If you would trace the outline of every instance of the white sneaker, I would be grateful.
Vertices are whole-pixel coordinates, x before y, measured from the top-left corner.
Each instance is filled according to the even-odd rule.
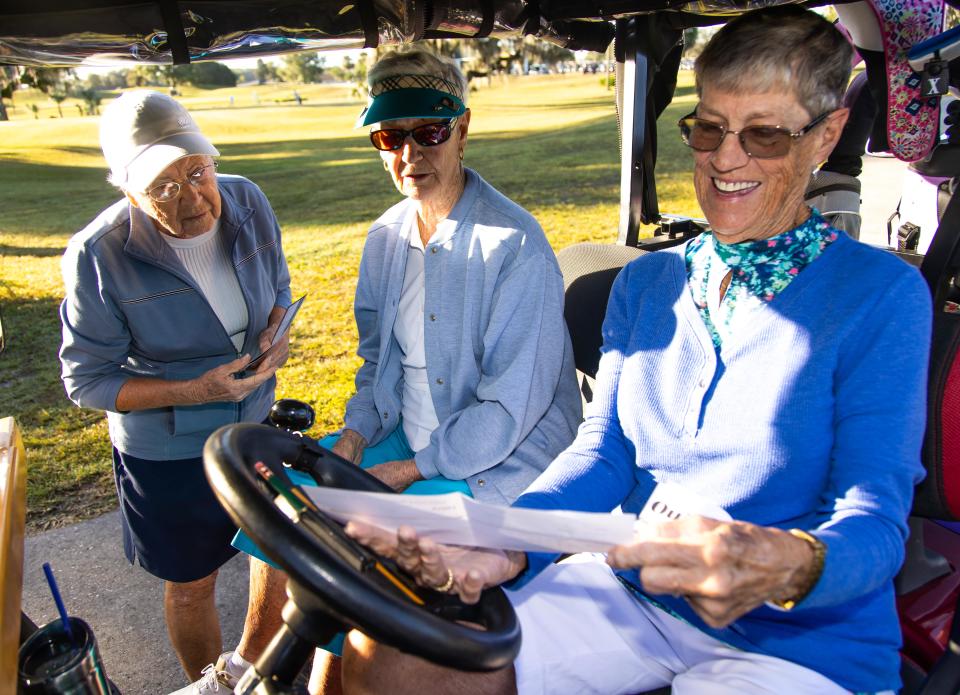
[[[240,678],[228,671],[228,662],[233,652],[225,652],[219,656],[216,663],[207,665],[203,670],[201,679],[169,695],[207,695],[211,693],[220,693],[224,695],[233,692]]]

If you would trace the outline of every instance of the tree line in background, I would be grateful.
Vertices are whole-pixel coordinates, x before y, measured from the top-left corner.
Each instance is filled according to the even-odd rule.
[[[0,66],[0,121],[9,120],[4,100],[11,100],[19,86],[33,87],[46,94],[56,103],[59,115],[63,116],[62,104],[68,97],[76,100],[75,106],[82,115],[97,115],[104,94],[132,87],[163,87],[175,95],[179,86],[188,85],[203,88],[233,87],[240,83],[266,84],[279,81],[304,84],[331,81],[353,84],[355,93],[362,95],[365,91],[368,56],[364,53],[355,59],[345,55],[340,65],[328,66],[323,55],[315,51],[305,51],[283,56],[279,62],[258,60],[255,68],[235,71],[222,62],[201,62],[177,66],[143,65],[115,70],[105,74],[92,74],[81,80],[71,68],[47,68]],[[527,37],[514,39],[446,40],[429,42],[436,53],[456,59],[469,77],[481,77],[498,73],[525,73],[533,66],[553,66],[573,63],[573,53],[557,46]],[[389,46],[377,49],[375,58],[397,47]]]
[[[15,91],[21,86],[34,88],[48,95],[57,105],[59,116],[64,117],[61,104],[69,97],[77,100],[76,108],[84,115],[97,115],[103,93],[131,87],[164,86],[174,91],[178,85],[189,84],[201,87],[228,87],[237,85],[237,74],[221,63],[208,62],[176,66],[138,66],[134,68],[117,70],[106,74],[92,74],[81,80],[72,69],[0,66],[0,121],[9,120],[3,100],[13,99]]]

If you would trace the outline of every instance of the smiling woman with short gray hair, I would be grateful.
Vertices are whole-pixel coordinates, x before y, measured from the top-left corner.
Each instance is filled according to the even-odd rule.
[[[744,13],[716,33],[696,63],[699,103],[679,124],[679,135],[693,152],[694,188],[711,230],[677,246],[642,256],[625,266],[613,284],[603,326],[603,345],[592,405],[576,439],[515,502],[519,508],[638,513],[671,488],[687,513],[667,520],[646,517],[628,542],[600,554],[581,554],[558,563],[552,554],[448,548],[418,539],[410,528],[392,535],[358,524],[348,524],[347,533],[395,559],[425,584],[440,582],[467,602],[476,602],[482,589],[505,582],[524,635],[514,666],[491,674],[456,673],[352,635],[344,655],[346,692],[377,693],[377,683],[405,683],[393,691],[465,695],[484,692],[629,694],[666,686],[678,694],[891,692],[899,687],[899,629],[892,581],[902,561],[913,488],[920,478],[931,311],[928,288],[914,267],[838,232],[803,202],[810,171],[833,149],[848,116],[837,100],[849,75],[849,47],[826,19],[793,5]]]

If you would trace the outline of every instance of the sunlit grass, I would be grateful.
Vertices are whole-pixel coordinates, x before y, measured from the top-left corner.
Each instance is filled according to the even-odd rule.
[[[222,90],[185,90],[183,99],[222,154],[221,171],[248,176],[265,190],[281,223],[295,294],[310,293],[293,329],[290,360],[279,376],[278,395],[309,400],[319,413],[314,435],[339,427],[358,363],[352,301],[357,269],[367,226],[398,197],[364,131],[352,128],[362,104],[346,87],[297,86],[304,105],[295,106],[290,85]],[[69,237],[119,196],[105,181],[106,171],[98,145],[98,120],[64,108],[65,118],[34,118],[18,105],[12,122],[0,124],[0,299],[8,347],[0,358],[0,416],[14,415],[24,429],[28,453],[28,509],[32,527],[101,512],[113,502],[109,444],[103,415],[74,407],[62,393],[57,355],[61,337],[57,309],[63,295],[58,262]],[[580,241],[612,242],[616,239],[619,203],[619,154],[613,96],[595,76],[533,76],[497,81],[471,95],[472,116],[466,161],[493,185],[537,216],[556,250]],[[689,78],[682,74],[678,97],[661,119],[657,176],[662,211],[699,215],[690,180],[691,158],[676,134],[674,124],[693,104]]]

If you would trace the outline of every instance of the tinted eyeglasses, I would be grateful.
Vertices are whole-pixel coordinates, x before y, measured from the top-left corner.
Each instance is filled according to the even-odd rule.
[[[678,124],[683,142],[694,150],[706,152],[717,150],[727,134],[737,135],[740,143],[747,155],[759,159],[779,158],[787,155],[795,141],[809,132],[828,117],[833,111],[829,111],[821,114],[799,130],[793,132],[781,126],[753,125],[745,127],[738,131],[728,130],[725,126],[706,120],[698,118],[693,113],[681,119]]]
[[[456,119],[451,120],[425,124],[409,130],[399,129],[383,129],[372,131],[369,136],[375,148],[382,151],[395,151],[401,149],[408,135],[420,146],[429,147],[440,145],[448,140],[453,132],[453,125]]]
[[[183,183],[179,181],[169,181],[148,189],[146,193],[153,201],[162,203],[176,199],[180,194]],[[208,181],[215,171],[218,165],[215,161],[215,163],[199,166],[192,170],[186,177],[185,182],[195,187],[199,187]]]

